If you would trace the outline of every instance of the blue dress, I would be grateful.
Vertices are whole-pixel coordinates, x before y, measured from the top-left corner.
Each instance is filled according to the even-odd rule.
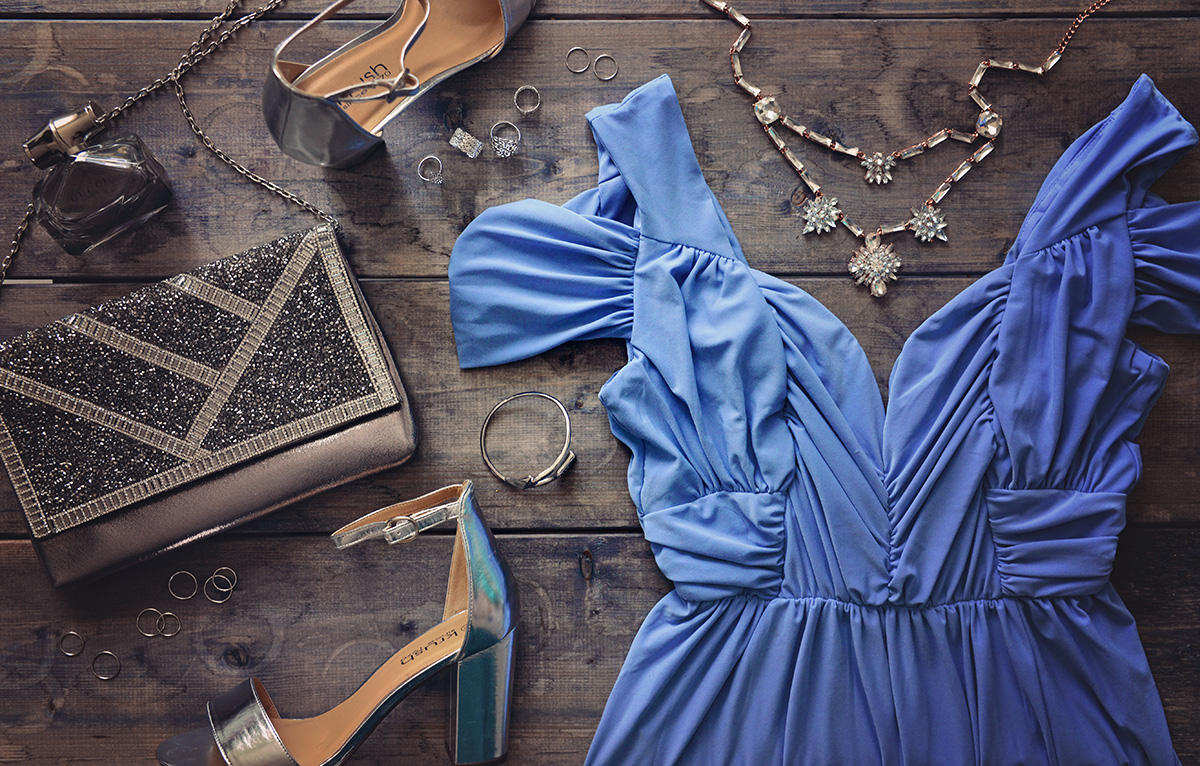
[[[1168,204],[1147,189],[1198,135],[1144,75],[1113,114],[1074,142],[1050,172],[1004,263],[936,311],[906,342],[891,373],[886,409],[862,347],[838,319],[804,291],[749,267],[731,227],[701,175],[671,83],[664,75],[588,116],[601,157],[599,186],[560,206],[529,200],[487,209],[460,236],[449,263],[452,317],[461,366],[495,365],[539,354],[569,340],[623,338],[629,360],[599,391],[614,433],[632,451],[628,486],[657,564],[676,587],[651,610],[632,644],[589,751],[588,764],[838,765],[1179,764],[1134,621],[1108,580],[1129,493],[1142,472],[1136,437],[1168,374],[1165,363],[1124,336],[1132,324],[1172,332],[1200,332],[1200,203]]]

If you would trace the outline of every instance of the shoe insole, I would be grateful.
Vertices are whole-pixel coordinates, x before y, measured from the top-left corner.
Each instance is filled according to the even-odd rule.
[[[286,748],[300,766],[319,766],[329,760],[347,741],[355,731],[386,698],[421,673],[439,663],[445,664],[461,650],[466,636],[467,611],[456,614],[418,637],[395,654],[370,676],[366,682],[347,699],[323,714],[307,719],[284,719],[272,716],[272,721]],[[263,700],[269,711],[274,706]]]
[[[405,62],[421,83],[426,83],[442,73],[475,60],[492,51],[504,41],[504,20],[499,0],[437,0],[432,2],[426,27],[405,58]],[[294,83],[297,88],[315,95],[324,96],[354,83],[394,77],[401,72],[400,59],[405,45],[421,21],[423,10],[417,2],[406,2],[403,13],[394,25],[374,37],[353,45],[337,56],[303,73]],[[341,102],[350,117],[367,130],[374,132],[396,107],[398,103],[381,99],[361,102]],[[352,95],[362,96],[380,93],[379,89],[365,89]]]

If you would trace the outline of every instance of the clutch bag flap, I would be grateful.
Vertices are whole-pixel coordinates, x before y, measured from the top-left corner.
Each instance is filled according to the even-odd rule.
[[[399,404],[403,396],[388,352],[375,335],[331,226],[322,226],[287,236],[98,305],[0,344],[0,451],[36,541],[346,425]]]

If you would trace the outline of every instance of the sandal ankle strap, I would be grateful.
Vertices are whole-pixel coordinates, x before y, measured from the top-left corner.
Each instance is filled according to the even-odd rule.
[[[389,544],[404,543],[413,540],[423,531],[446,521],[462,518],[464,505],[462,501],[467,485],[457,485],[439,490],[425,497],[394,504],[366,515],[346,525],[331,535],[335,547],[340,550],[370,539],[382,538]],[[442,499],[449,490],[454,492],[453,500],[428,507],[421,501]],[[407,513],[403,512],[418,505],[418,510]]]
[[[410,95],[420,89],[421,81],[405,64],[405,57],[425,29],[430,14],[430,0],[404,0],[397,14],[401,13],[409,1],[417,3],[421,10],[420,23],[401,47],[399,63],[400,73],[391,78],[360,81],[326,93],[309,95],[319,99],[331,99],[339,102],[352,103],[381,100],[391,102],[400,97]],[[276,48],[272,55],[271,72],[290,83],[294,76],[305,70],[308,66],[282,58],[286,49],[296,40],[318,25],[326,21],[336,13],[357,0],[336,0],[289,36]],[[293,77],[283,77],[285,70],[293,73]],[[366,90],[366,95],[353,95]]]

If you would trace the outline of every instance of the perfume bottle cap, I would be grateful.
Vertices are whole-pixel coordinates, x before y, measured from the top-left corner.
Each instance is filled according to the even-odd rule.
[[[83,149],[90,133],[95,130],[98,118],[102,111],[95,102],[89,102],[86,106],[77,111],[56,117],[24,144],[24,151],[32,163],[39,168],[46,168],[58,163]]]

